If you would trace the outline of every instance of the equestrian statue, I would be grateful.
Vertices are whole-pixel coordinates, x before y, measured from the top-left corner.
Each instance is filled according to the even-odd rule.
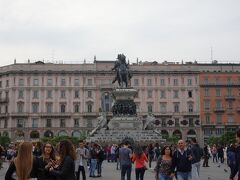
[[[129,68],[129,64],[126,63],[126,56],[123,54],[118,54],[118,56],[114,66],[112,69],[113,70],[117,73],[116,74],[114,80],[113,79],[112,83],[115,83],[117,80],[119,85],[121,88],[127,88],[128,86],[128,81],[131,79],[132,75],[130,73]]]

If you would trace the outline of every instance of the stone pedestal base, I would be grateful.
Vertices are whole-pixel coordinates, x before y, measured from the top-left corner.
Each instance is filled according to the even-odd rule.
[[[113,117],[108,124],[108,128],[111,130],[141,130],[143,126],[142,121],[138,120],[137,117]]]

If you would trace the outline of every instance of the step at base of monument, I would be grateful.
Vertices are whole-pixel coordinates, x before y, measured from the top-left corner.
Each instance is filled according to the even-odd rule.
[[[118,143],[122,142],[122,140],[126,138],[130,138],[134,140],[136,142],[160,142],[165,142],[164,138],[163,140],[161,136],[162,135],[160,135],[152,130],[103,130],[105,131],[100,131],[96,132],[93,136],[88,139],[89,141],[94,142],[100,142],[104,143],[109,142],[113,142]]]

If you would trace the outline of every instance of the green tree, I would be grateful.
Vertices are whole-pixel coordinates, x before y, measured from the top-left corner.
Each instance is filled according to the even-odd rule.
[[[9,142],[11,142],[9,137],[5,136],[0,136],[0,145],[4,146],[8,146],[7,145],[11,143]]]

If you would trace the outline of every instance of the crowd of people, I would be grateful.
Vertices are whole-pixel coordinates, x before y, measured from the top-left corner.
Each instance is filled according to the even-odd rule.
[[[235,178],[240,179],[239,167],[240,161],[240,129],[236,133],[236,144],[232,144],[225,147],[218,145],[200,147],[195,138],[193,138],[189,141],[179,140],[176,145],[166,145],[161,147],[158,143],[145,146],[138,144],[133,145],[126,141],[120,144],[115,144],[104,146],[94,143],[87,143],[83,141],[79,141],[78,145],[73,145],[71,141],[67,140],[62,140],[55,147],[50,143],[46,143],[41,146],[37,146],[30,142],[22,142],[16,146],[12,146],[5,150],[1,147],[1,154],[5,156],[7,161],[9,161],[9,166],[5,175],[5,180],[26,180],[31,178],[35,178],[39,180],[85,180],[88,175],[90,178],[102,176],[102,164],[104,160],[110,163],[114,162],[113,166],[116,166],[116,170],[121,170],[121,180],[131,180],[131,173],[133,168],[135,171],[136,180],[143,180],[146,169],[153,169],[155,173],[153,179],[158,180],[172,180],[175,178],[179,180],[200,180],[200,166],[209,167],[208,159],[212,158],[213,163],[224,163],[225,158],[230,169],[229,179],[232,180]],[[203,164],[200,163],[203,158]]]

